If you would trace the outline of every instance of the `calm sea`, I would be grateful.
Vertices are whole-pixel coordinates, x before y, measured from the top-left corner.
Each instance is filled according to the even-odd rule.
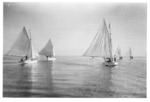
[[[146,96],[146,58],[135,58],[132,60],[127,59],[127,58],[120,61],[118,66],[110,68],[103,65],[103,60],[98,58],[94,58],[94,59],[86,57],[55,57],[58,58],[54,61],[39,61],[33,64],[23,64],[25,65],[18,64],[11,58],[5,57],[3,64],[3,97],[97,97],[101,98],[112,97],[119,98],[123,97],[123,98],[127,97],[131,98],[134,97],[141,98],[145,98]]]

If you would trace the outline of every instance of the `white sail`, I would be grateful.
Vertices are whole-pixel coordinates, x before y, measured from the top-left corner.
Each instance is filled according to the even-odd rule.
[[[54,55],[53,46],[51,40],[49,40],[45,46],[39,53],[41,55],[43,55],[49,57],[53,57]]]
[[[119,48],[117,48],[116,52],[116,56],[119,57],[121,57],[121,49]]]
[[[133,49],[129,48],[129,56],[132,56],[132,50]]]
[[[31,41],[27,33],[27,31],[25,27],[24,26],[19,36],[16,41],[8,52],[7,55],[18,56],[26,56],[31,57],[32,56]]]
[[[84,56],[100,57],[105,57],[103,58],[109,57],[107,58],[112,58],[112,48],[111,35],[110,30],[111,29],[108,30],[105,20],[103,20],[103,23],[101,29],[100,27],[97,33],[89,47],[84,54]],[[110,28],[110,25],[109,27]]]
[[[111,26],[109,23],[109,30],[107,27],[105,20],[104,21],[104,33],[105,31],[104,35],[105,33],[104,46],[104,55],[105,53],[104,57],[107,58],[112,58],[113,57],[112,54],[112,45],[111,32]]]
[[[29,30],[30,38],[30,48],[29,55],[28,56],[33,59],[37,58],[38,54],[35,50],[33,44],[31,37],[32,39],[31,35],[31,32]]]

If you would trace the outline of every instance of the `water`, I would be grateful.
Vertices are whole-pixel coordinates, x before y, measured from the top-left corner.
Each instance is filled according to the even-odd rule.
[[[113,97],[117,98],[124,97],[131,97],[146,98],[146,58],[134,58],[133,60],[125,59],[121,61],[118,66],[112,68],[106,67],[102,64],[103,60],[98,58],[94,59],[89,58],[85,57],[57,57],[57,60],[53,62],[49,61],[39,61],[38,63],[21,65],[14,62],[8,62],[8,58],[4,58],[3,69],[3,96],[6,97],[98,97],[102,98],[109,97]]]

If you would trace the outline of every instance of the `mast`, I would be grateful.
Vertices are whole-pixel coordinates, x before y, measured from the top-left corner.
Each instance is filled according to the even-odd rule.
[[[112,35],[111,30],[111,24],[109,24],[109,33],[110,45],[109,43],[110,47],[110,51],[109,49],[110,53],[110,57],[113,58],[112,55],[112,44],[111,33]]]
[[[32,41],[31,32],[29,28],[30,39],[29,37],[30,41],[30,46],[31,54],[31,58],[33,58],[33,54],[32,47]]]

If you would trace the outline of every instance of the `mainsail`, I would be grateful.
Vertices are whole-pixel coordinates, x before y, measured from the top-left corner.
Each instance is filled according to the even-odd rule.
[[[45,46],[39,53],[41,55],[43,55],[49,57],[53,57],[54,55],[53,46],[51,40],[49,40]]]
[[[132,56],[132,50],[133,49],[129,48],[129,56]]]
[[[119,57],[121,57],[121,49],[119,48],[117,48],[116,52],[116,56]]]
[[[21,31],[19,36],[16,41],[8,52],[7,55],[16,56],[21,56],[19,57],[24,56],[28,56],[28,58],[32,58],[32,49],[31,40],[28,35],[27,31],[25,27],[23,27],[22,31]]]
[[[112,43],[111,38],[110,23],[109,25],[109,29],[108,29],[105,19],[103,21],[102,27],[98,29],[98,31],[92,42],[89,47],[84,54],[84,56],[98,57],[111,58],[112,58]]]

